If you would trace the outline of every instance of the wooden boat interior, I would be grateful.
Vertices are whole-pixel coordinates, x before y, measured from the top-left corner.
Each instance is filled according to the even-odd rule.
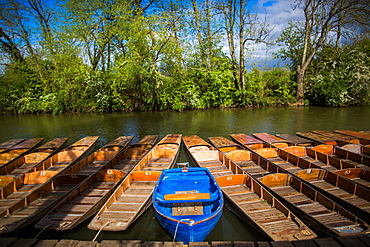
[[[257,138],[260,139],[265,142],[272,145],[277,148],[282,148],[287,147],[295,144],[291,143],[288,141],[279,137],[271,135],[272,134],[264,133],[253,133],[252,135]]]
[[[238,143],[243,146],[249,149],[249,150],[253,150],[272,146],[269,144],[265,143],[262,141],[258,139],[247,135],[242,133],[238,134],[231,134],[230,137]]]
[[[5,151],[14,146],[24,141],[26,139],[13,139],[6,141],[0,144],[0,153]]]
[[[370,221],[370,188],[362,186],[357,183],[353,183],[353,181],[349,180],[342,176],[320,169],[306,169],[293,174],[307,182],[308,182],[312,185],[334,196],[330,198],[334,200],[338,198],[344,201],[357,207],[353,212],[361,209],[368,213],[365,217],[360,217],[363,219],[369,219],[368,224]]]
[[[264,231],[275,241],[287,241],[309,239],[317,237],[315,233],[310,229],[299,219],[293,214],[279,201],[268,191],[255,180],[244,174],[239,174],[237,175],[233,175],[218,177],[216,179],[219,185],[225,194],[237,208],[243,211],[250,219],[246,218],[244,219],[257,226]]]
[[[316,222],[316,227],[325,226],[321,230],[332,236],[341,236],[354,234],[365,233],[369,231],[369,226],[363,221],[348,211],[343,207],[339,205],[297,178],[288,174],[277,173],[267,175],[259,179],[262,183],[273,191],[275,195],[284,199],[288,202],[290,202],[285,205],[298,214],[305,214]]]
[[[53,172],[47,171],[29,173],[24,177],[28,177],[28,181],[25,186],[22,186],[22,189],[11,194],[0,202],[4,205],[4,204],[8,203],[7,207],[0,212],[1,219],[0,220],[0,233],[10,232],[26,224],[29,224],[35,221],[44,214],[49,207],[57,203],[62,198],[68,194],[71,190],[87,178],[87,176],[67,175],[62,175],[58,176],[53,179],[47,179],[53,176]]]
[[[63,200],[55,207],[40,221],[34,226],[38,228],[43,228],[45,227],[56,230],[66,230],[71,228],[71,226],[93,215],[96,211],[101,204],[98,202],[109,196],[109,191],[116,186],[118,182],[122,180],[126,173],[118,170],[106,169],[97,172],[84,181]],[[91,213],[86,214],[87,210]],[[96,210],[92,210],[94,206]],[[84,216],[84,218],[80,217]]]
[[[50,156],[56,153],[62,149],[67,144],[68,138],[56,138],[39,147],[27,154],[15,160],[0,168],[0,175],[6,175],[21,176],[27,173],[33,171],[35,166],[45,160]]]
[[[134,167],[123,180],[121,184],[116,189],[88,226],[88,228],[94,230],[117,231],[125,230],[137,218],[142,214],[151,203],[150,199],[157,181],[161,173],[164,169],[168,169],[172,167],[176,159],[179,152],[181,140],[181,135],[175,134],[166,136],[155,145]]]
[[[105,204],[98,214],[88,226],[90,229],[99,230],[101,229],[111,231],[118,231],[126,229],[132,220],[133,221],[137,216],[137,212],[144,206],[143,203],[148,200],[151,196],[156,183],[162,171],[136,171],[129,173],[122,183],[115,191]]]

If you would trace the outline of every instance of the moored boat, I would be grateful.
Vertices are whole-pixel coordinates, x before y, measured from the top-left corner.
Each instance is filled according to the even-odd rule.
[[[343,134],[350,136],[353,136],[359,138],[365,139],[370,141],[370,133],[367,132],[369,131],[358,132],[360,131],[344,130],[334,130],[334,132],[335,132]]]
[[[337,141],[334,138],[326,136],[311,132],[296,132],[297,135],[304,138],[312,140],[316,142],[317,142],[330,145],[337,145]]]
[[[2,167],[6,165],[21,156],[31,151],[38,146],[43,142],[44,138],[33,138],[35,139],[30,139],[23,141],[18,144],[13,146],[6,150],[0,153],[0,167]]]
[[[274,146],[274,147],[281,148],[286,147],[290,145],[293,145],[293,143],[291,143],[287,140],[281,138],[267,133],[252,133],[253,136],[265,142]]]
[[[265,143],[263,141],[253,137],[247,135],[242,133],[238,134],[231,134],[230,137],[234,140],[239,143],[243,146],[251,150],[258,149],[265,147]]]
[[[0,234],[10,232],[35,222],[41,218],[60,202],[64,197],[73,192],[75,188],[101,169],[110,168],[111,162],[128,144],[132,138],[131,136],[128,137],[120,137],[96,151],[79,162],[71,164],[66,170],[60,171],[45,170],[28,173],[6,184],[1,190],[4,199],[0,200],[1,209],[0,228]],[[94,168],[85,171],[89,165]],[[93,138],[96,142],[97,138]]]
[[[81,184],[57,205],[34,226],[37,228],[45,228],[55,230],[68,230],[73,228],[97,212],[106,201],[124,177],[144,156],[155,144],[159,136],[152,135],[150,136],[146,136],[137,142],[120,152],[116,158],[112,160],[109,169],[104,169],[99,171],[91,176]]]
[[[219,186],[207,168],[184,167],[180,168],[164,170],[157,182],[153,195],[153,204],[156,218],[160,223],[173,237],[174,241],[181,242],[187,244],[190,242],[202,242],[205,238],[212,230],[222,215],[223,201],[223,196]]]
[[[88,225],[88,228],[93,230],[114,231],[119,231],[126,230],[139,216],[143,214],[152,203],[151,198],[156,182],[163,170],[171,168],[174,164],[179,153],[182,134],[169,134],[157,143],[124,178],[106,202]]]
[[[185,136],[183,139],[187,150],[193,160],[197,166],[208,168],[220,186],[225,198],[229,202],[228,204],[237,215],[268,237],[276,241],[288,241],[309,239],[316,238],[316,234],[293,213],[286,207],[259,183],[254,177],[249,175],[240,167],[233,162],[225,155],[214,148],[209,144],[198,136]],[[269,163],[265,160],[259,159],[265,163]]]
[[[299,215],[305,222],[309,222],[310,226],[333,237],[363,234],[369,233],[370,229],[368,224],[342,206],[336,203],[320,192],[296,177],[285,173],[276,173],[267,175],[259,179],[264,185],[268,187],[274,197],[279,199],[293,212]]]
[[[299,146],[312,146],[316,144],[316,142],[315,141],[300,137],[296,135],[288,134],[276,134],[278,137],[288,141],[294,145]]]
[[[0,144],[0,153],[7,150],[12,147],[20,143],[26,139],[12,139],[1,143]]]
[[[16,159],[4,166],[0,168],[0,175],[8,175],[19,176],[33,170],[34,167],[59,151],[64,148],[67,143],[68,138],[56,138],[40,146],[27,154]]]

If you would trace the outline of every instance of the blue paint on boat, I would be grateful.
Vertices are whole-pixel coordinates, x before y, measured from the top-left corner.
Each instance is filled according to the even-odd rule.
[[[168,169],[163,171],[156,185],[153,196],[153,204],[156,217],[161,225],[168,230],[170,234],[174,237],[174,241],[183,242],[187,244],[190,242],[202,242],[212,230],[220,218],[222,213],[223,204],[224,204],[222,192],[214,178],[207,168],[189,167],[182,168]]]

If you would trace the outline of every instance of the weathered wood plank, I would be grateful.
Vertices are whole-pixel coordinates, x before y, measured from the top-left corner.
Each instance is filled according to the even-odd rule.
[[[64,240],[60,240],[57,244],[56,247],[73,247],[77,246],[77,245],[79,241],[77,240],[72,240],[62,239]]]
[[[59,240],[53,239],[46,239],[44,240],[39,240],[35,246],[36,247],[53,247],[57,245],[58,241]]]
[[[211,246],[207,243],[209,242],[189,242],[189,245],[187,246],[192,247],[208,247]]]
[[[0,238],[0,246],[6,247],[11,245],[13,242],[17,241],[17,238]]]
[[[163,247],[163,242],[155,241],[145,241],[142,246],[143,247]]]
[[[93,247],[97,246],[97,242],[95,241],[79,241],[76,247]]]
[[[122,243],[118,240],[102,240],[100,244],[99,243],[99,247],[119,247],[121,244]]]
[[[254,242],[250,242],[238,241],[234,241],[234,247],[252,247],[256,246],[254,244]]]
[[[181,242],[164,242],[163,247],[182,247],[185,245]]]
[[[122,242],[121,240],[121,245],[119,246],[124,247],[141,247],[141,241],[139,240],[123,240]]]
[[[294,246],[291,242],[287,241],[275,241],[277,242],[273,242],[269,243],[272,245],[270,246],[277,247],[294,247]]]
[[[359,239],[367,245],[370,246],[370,235],[369,234],[367,235],[363,235],[358,237]]]
[[[314,240],[319,246],[332,247],[341,247],[341,245],[336,241],[332,238],[321,238],[319,239],[314,239]]]
[[[10,245],[12,247],[31,247],[38,241],[37,239],[25,238],[21,238],[17,240]]]
[[[291,243],[296,247],[317,247],[317,246],[313,240],[302,240],[300,241],[292,241]]]
[[[267,242],[258,241],[257,244],[258,247],[271,247],[271,245]]]
[[[338,242],[347,247],[368,247],[368,245],[367,245],[363,242],[357,237],[338,237],[336,238],[335,238]]]
[[[230,241],[212,241],[211,243],[212,247],[232,247],[233,245],[234,244]]]

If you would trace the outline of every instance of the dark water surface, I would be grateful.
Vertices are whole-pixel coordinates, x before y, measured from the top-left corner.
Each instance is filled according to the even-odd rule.
[[[155,134],[163,136],[170,133],[188,135],[196,134],[205,139],[212,136],[220,136],[229,137],[230,134],[239,133],[251,134],[257,132],[266,132],[272,134],[303,132],[318,130],[348,129],[353,130],[370,130],[370,106],[363,106],[359,107],[337,108],[306,107],[294,108],[261,108],[239,109],[220,109],[177,112],[170,111],[164,112],[143,112],[103,114],[47,115],[32,115],[0,116],[0,142],[15,138],[34,138],[41,137],[45,138],[45,142],[57,137],[69,137],[69,145],[83,137],[90,135],[96,135],[100,136],[96,149],[122,135],[131,135],[135,137],[133,142],[148,134]],[[122,232],[101,232],[96,240],[131,240],[154,241],[172,241],[171,236],[156,222],[152,206],[127,230]],[[269,240],[242,221],[225,207],[222,217],[214,229],[204,241],[264,241]],[[39,232],[38,239],[65,239],[92,240],[98,232],[86,229],[89,219],[79,226],[72,230],[60,232],[44,230],[40,234],[40,229],[35,229],[31,226],[6,236],[29,237],[35,237]],[[187,162],[188,158],[182,146],[178,162]]]

